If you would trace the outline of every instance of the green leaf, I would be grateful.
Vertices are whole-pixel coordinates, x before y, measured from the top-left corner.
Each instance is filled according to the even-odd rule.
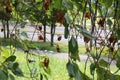
[[[112,22],[110,19],[107,19],[107,23],[109,26],[110,27],[111,27],[113,23]]]
[[[99,65],[103,67],[108,67],[109,63],[103,59],[102,58],[99,62]]]
[[[78,26],[78,31],[84,36],[90,39],[94,39],[95,37],[89,32],[85,29],[84,30],[83,26],[79,25],[75,25]]]
[[[16,56],[12,55],[5,60],[7,63],[9,61],[14,62],[16,60]]]
[[[105,71],[105,70],[106,69],[100,67],[96,68],[97,78],[97,80],[103,80],[104,78],[105,73],[104,75]]]
[[[2,47],[2,54],[5,54],[3,55],[6,59],[7,58],[10,56],[10,51],[9,53],[8,49]]]
[[[71,21],[67,13],[65,13],[65,16],[64,16],[67,22],[67,24],[70,24]]]
[[[18,66],[17,68],[12,70],[13,74],[17,75],[18,76],[22,76],[20,77],[24,76],[22,71]]]
[[[90,66],[90,71],[91,75],[94,75],[95,67],[96,69],[95,63],[92,63]]]
[[[74,67],[73,69],[74,65],[70,60],[66,65],[67,70],[69,75],[71,78],[74,77],[75,77]]]
[[[15,80],[15,77],[11,74],[9,74],[10,80]]]
[[[117,39],[120,40],[120,29],[117,29]]]
[[[73,37],[75,36],[72,36],[69,42],[69,52],[71,53],[70,58],[71,56],[71,59],[75,60],[79,60],[80,62],[78,51],[78,45],[77,40]]]
[[[75,80],[82,80],[81,75],[79,70],[78,70],[75,77]]]
[[[64,6],[68,9],[72,9],[73,7],[72,3],[69,2],[71,1],[63,0],[62,1],[63,6]]]
[[[111,80],[120,80],[120,75],[114,75],[114,78]]]
[[[16,61],[13,65],[13,69],[17,69],[19,67],[19,63],[17,62]]]
[[[67,39],[69,35],[69,31],[68,28],[69,24],[64,24],[65,27],[64,32],[64,38]]]
[[[120,70],[120,54],[118,53],[117,52],[116,59],[116,65]]]
[[[69,49],[72,54],[79,52],[78,51],[78,45],[77,40],[73,37],[75,36],[72,36],[69,42]]]
[[[104,68],[99,66],[99,67],[96,68],[97,78],[97,80],[104,80],[102,79],[107,80],[114,80],[110,78],[114,77],[113,76],[112,73],[108,70],[106,69],[108,68]]]
[[[69,74],[70,78],[75,78],[75,80],[82,80],[81,74],[79,68],[77,64],[69,60],[69,61],[66,66],[67,70]]]
[[[99,2],[103,5],[101,6],[106,6],[107,8],[111,7],[113,0],[108,0],[110,1],[106,0],[100,0]]]
[[[23,37],[28,38],[28,37],[27,33],[23,31],[21,34]]]
[[[8,69],[12,70],[13,66],[13,62],[9,62],[8,66],[7,64]]]
[[[50,7],[52,8],[49,9],[55,9],[53,8],[57,9],[61,9],[62,1],[63,0],[55,0],[51,3]]]
[[[0,70],[0,80],[8,80],[8,78],[7,73],[6,73],[2,70]]]

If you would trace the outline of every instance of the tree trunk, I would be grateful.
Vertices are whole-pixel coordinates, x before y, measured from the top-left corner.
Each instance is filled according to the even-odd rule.
[[[44,24],[44,42],[46,42],[46,24]]]
[[[7,38],[9,38],[9,21],[7,19],[6,23],[7,29]]]
[[[54,39],[55,29],[55,24],[52,23],[51,26],[51,45],[52,47],[54,43]]]
[[[6,30],[5,23],[2,19],[2,25],[4,29],[3,32],[4,30],[4,40],[6,37]]]

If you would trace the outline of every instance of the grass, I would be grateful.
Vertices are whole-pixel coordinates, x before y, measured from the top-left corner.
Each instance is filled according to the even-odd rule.
[[[49,79],[47,80],[68,80],[69,79],[68,74],[66,68],[66,66],[67,60],[63,60],[53,57],[49,57],[50,61],[50,65],[49,66],[51,70],[51,75],[48,76]],[[15,61],[18,61],[20,65],[20,67],[23,71],[25,74],[24,73],[25,77],[16,77],[16,80],[30,80],[32,79],[28,77],[30,76],[29,73],[30,73],[26,63],[27,63],[26,60],[26,54],[24,54],[24,53],[20,51],[21,52],[16,52],[15,55],[17,56],[17,60]],[[29,63],[29,64],[31,68],[35,67],[39,67],[39,61],[38,56],[29,56],[29,58],[35,59],[36,62],[34,63]]]
[[[20,40],[14,39],[15,40],[11,39],[13,40],[9,39],[6,39],[0,38],[1,46],[7,46],[11,45],[17,48],[22,48],[23,49],[27,48],[32,49],[36,49],[37,48],[41,50],[46,50],[50,51],[57,52],[56,48],[56,44],[58,44],[60,48],[61,53],[68,53],[68,43],[62,42],[56,42],[55,41],[54,46],[51,47],[50,44],[50,42],[36,41],[32,41],[32,42],[28,40],[23,40],[21,44]],[[80,54],[85,54],[85,46],[83,45],[79,45],[79,50]]]
[[[67,59],[63,59],[54,57],[52,56],[48,56],[50,60],[50,65],[49,65],[51,72],[51,73],[48,77],[49,79],[47,80],[69,80],[69,78],[66,68]],[[25,77],[16,77],[16,80],[31,80],[33,79],[29,78],[30,74],[28,73],[30,73],[28,68],[27,65],[26,58],[26,54],[22,53],[24,52],[18,51],[14,54],[17,56],[17,60],[15,61],[18,61],[20,65],[20,67],[24,73]],[[31,68],[35,67],[38,68],[39,66],[39,61],[38,56],[34,56],[30,55],[29,58],[31,59],[35,59],[36,62],[34,63],[29,63],[29,64]],[[86,75],[90,77],[91,79],[92,77],[90,73],[90,64],[92,63],[88,62],[86,69]],[[81,61],[82,62],[78,62],[79,68],[82,72],[84,72],[85,64],[85,62]],[[117,66],[116,68],[113,64],[111,67],[112,72],[115,72],[117,68]],[[42,56],[46,54],[42,54],[41,56]],[[120,72],[117,73],[120,74]]]

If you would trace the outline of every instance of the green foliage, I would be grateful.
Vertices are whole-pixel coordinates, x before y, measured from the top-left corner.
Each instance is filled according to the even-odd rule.
[[[101,4],[106,7],[108,8],[112,6],[113,0],[108,1],[106,0],[100,0]]]
[[[94,75],[94,72],[96,67],[95,63],[91,63],[90,67],[90,71],[91,75]]]
[[[67,68],[70,78],[75,78],[75,80],[82,80],[82,78],[77,64],[71,61],[69,61],[66,66],[67,66]]]
[[[23,31],[21,34],[23,37],[28,38],[28,37],[27,33]]]
[[[116,65],[120,70],[120,54],[118,52],[116,59],[117,62]]]
[[[120,29],[117,29],[117,37],[119,41],[120,39]]]
[[[29,23],[34,23],[35,25],[40,23],[45,26],[44,27],[44,32],[46,31],[45,28],[48,24],[53,26],[53,24],[57,23],[57,22],[65,26],[64,33],[64,38],[69,39],[68,46],[69,60],[67,64],[67,69],[70,77],[74,77],[75,79],[76,80],[85,80],[90,79],[86,76],[85,71],[83,74],[76,63],[79,58],[79,48],[77,40],[75,36],[83,35],[81,36],[89,38],[83,41],[87,42],[85,43],[85,47],[88,58],[92,56],[92,63],[90,66],[90,72],[94,79],[95,72],[97,76],[97,80],[119,80],[120,76],[115,73],[111,73],[111,70],[109,69],[111,65],[112,61],[116,60],[116,66],[119,70],[120,68],[120,58],[119,51],[120,29],[119,25],[120,19],[120,7],[119,5],[120,1],[118,0],[78,0],[27,0],[1,0],[0,3],[0,17],[2,24],[3,22],[4,29],[0,32],[9,32],[9,27],[6,31],[6,27],[4,26],[10,27],[8,22],[12,21],[15,26],[16,29],[16,25],[19,24],[23,27],[25,26],[27,20]],[[15,80],[14,76],[24,76],[22,71],[19,66],[19,64],[16,60],[17,56],[14,55],[15,51],[14,51],[10,49],[12,52],[5,48],[1,47],[0,58],[0,67],[1,65],[0,72],[0,77],[4,80],[8,80],[9,77],[11,80]],[[9,39],[9,43],[11,44],[5,43],[7,42],[3,40],[4,42],[1,41],[1,45],[5,45],[7,44],[11,46],[13,42],[11,41],[16,41],[15,46],[19,44],[22,49],[27,53],[29,53],[29,49],[38,49],[42,50],[48,48],[46,45],[39,45],[37,41],[35,44],[32,44],[32,39],[30,43],[28,40],[23,41],[19,36],[15,34],[17,40],[13,39],[14,38]],[[39,69],[35,67],[29,68],[30,73],[30,77],[33,78],[38,79],[48,79],[47,74],[50,74],[50,69],[46,67],[45,69],[43,62],[40,61],[39,65]],[[109,62],[101,58],[102,54],[104,51],[105,47],[108,47],[108,51],[106,51]],[[22,35],[23,36],[27,39],[29,37],[26,32],[22,32],[20,36]],[[52,34],[56,32],[53,32],[51,27],[51,34]],[[112,35],[113,33],[116,37],[111,37]],[[38,72],[40,68],[41,73],[38,73]],[[28,57],[28,55],[26,55],[26,60]],[[87,65],[87,59],[85,64]],[[10,33],[6,34],[9,36]],[[28,66],[30,65],[27,61]],[[61,10],[59,11],[57,13],[57,10]],[[41,60],[41,56],[39,59]],[[39,75],[39,78],[38,77],[37,75]],[[90,29],[89,31],[87,30]],[[52,38],[51,41],[52,43]]]
[[[11,80],[15,80],[14,75],[23,77],[24,76],[22,71],[21,68],[19,67],[19,63],[15,61],[16,60],[16,56],[12,54],[12,55],[9,54],[10,53],[9,50],[3,47],[1,47],[1,52],[4,51],[4,54],[1,55],[0,58],[2,58],[2,61],[0,63],[1,68],[0,68],[0,73],[1,75],[0,76],[2,80],[8,80],[10,78]],[[11,71],[13,74],[11,74]],[[8,57],[6,57],[7,55]],[[4,61],[2,62],[2,61]]]
[[[91,33],[82,27],[84,26],[78,25],[77,24],[78,30],[83,36],[88,38],[91,39],[91,40],[95,38],[92,34],[89,34]]]
[[[107,68],[109,65],[109,63],[103,59],[101,59],[99,60],[99,64],[102,68],[103,67]]]
[[[72,36],[69,42],[69,50],[71,59],[76,60],[81,60],[79,59],[78,50],[78,45],[77,40],[73,37],[75,36]]]
[[[107,19],[107,23],[109,27],[111,27],[113,23],[111,20],[112,19]]]

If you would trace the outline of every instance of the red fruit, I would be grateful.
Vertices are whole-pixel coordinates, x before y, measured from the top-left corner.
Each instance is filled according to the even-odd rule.
[[[62,37],[61,35],[59,36],[58,37],[58,41],[60,41]]]
[[[89,12],[86,12],[85,17],[89,19],[91,18],[91,16]]]
[[[60,52],[60,48],[58,44],[56,47],[57,52]]]
[[[43,64],[44,62],[44,65],[47,69],[49,65],[49,58],[45,58]]]
[[[40,40],[44,40],[43,36],[42,35],[38,35],[38,39]]]
[[[64,24],[66,21],[64,17],[65,13],[63,10],[59,10],[58,9],[54,10],[54,13],[53,13],[55,17],[56,22],[58,22],[62,24]]]
[[[6,6],[6,11],[9,13],[13,12],[12,11],[12,6],[10,4]]]
[[[84,42],[88,43],[90,40],[89,38],[85,37],[84,38]]]

